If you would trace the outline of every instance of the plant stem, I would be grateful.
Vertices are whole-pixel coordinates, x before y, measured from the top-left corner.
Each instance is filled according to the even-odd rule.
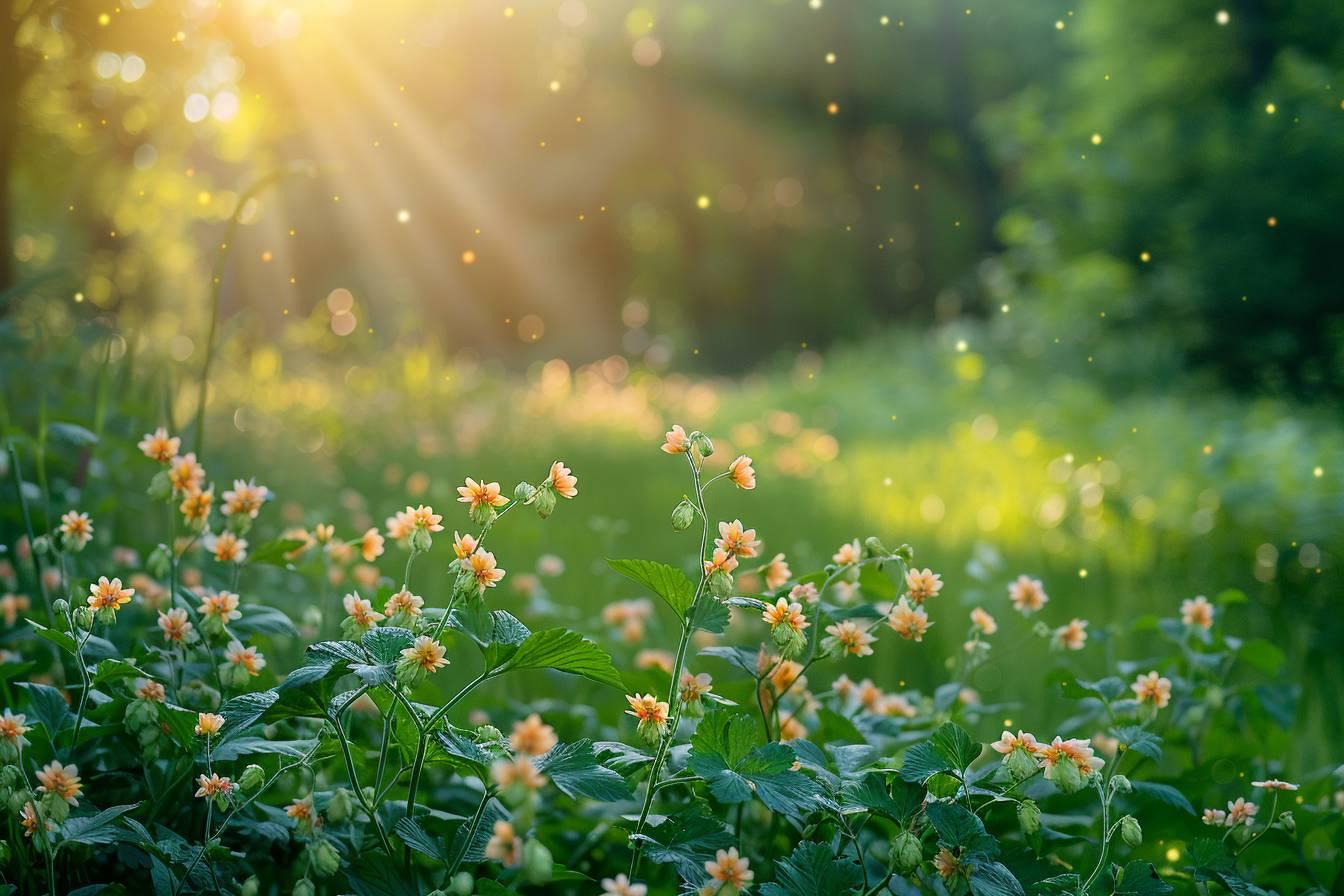
[[[455,857],[448,870],[448,877],[452,877],[457,871],[470,848],[471,844],[489,801],[496,794],[496,789],[492,786],[487,786],[480,802],[468,826],[462,849]]]
[[[349,740],[339,719],[339,714],[328,714],[327,718],[335,728],[349,779],[355,796],[373,824],[384,851],[390,858],[393,854],[392,847],[374,808],[369,805],[367,798],[358,782],[358,777],[350,747]]]

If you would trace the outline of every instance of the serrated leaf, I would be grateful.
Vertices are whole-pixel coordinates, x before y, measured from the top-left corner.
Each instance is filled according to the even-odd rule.
[[[309,544],[305,540],[290,538],[282,538],[267,543],[250,550],[246,559],[246,565],[271,565],[285,567],[290,563],[287,556]]]
[[[761,896],[817,896],[821,894],[836,896],[854,892],[863,883],[864,873],[860,866],[852,860],[836,858],[828,845],[804,840],[796,845],[789,856],[779,861],[776,867],[776,881],[762,885]]]
[[[78,645],[74,638],[66,632],[44,626],[31,619],[27,619],[28,624],[33,628],[38,636],[54,644],[69,654],[74,655],[78,654]]]
[[[1021,884],[1004,865],[998,862],[978,862],[973,864],[968,882],[971,892],[976,896],[1026,896]]]
[[[600,764],[591,742],[585,739],[566,744],[558,744],[535,762],[537,769],[546,775],[559,790],[573,798],[586,797],[604,802],[611,802],[631,797],[631,791],[627,782],[619,773]]]
[[[414,819],[404,816],[397,821],[394,830],[407,846],[442,863],[446,863],[448,859],[441,842],[430,834]]]
[[[517,651],[498,667],[497,672],[517,671],[531,669],[550,669],[577,675],[624,690],[624,685],[608,654],[595,644],[575,632],[561,628],[555,628],[533,633],[518,647]]]
[[[48,734],[53,739],[71,716],[70,709],[63,694],[57,689],[48,685],[26,681],[17,683],[28,693],[30,710],[35,718],[42,723]]]
[[[463,822],[455,833],[449,854],[455,859],[460,855],[462,862],[471,863],[479,862],[485,860],[485,850],[489,840],[493,834],[493,828],[496,821],[509,819],[509,816],[497,800],[491,799],[486,805],[477,824],[472,828],[469,822]]]
[[[982,745],[974,741],[968,733],[956,723],[946,722],[933,732],[930,738],[930,743],[936,752],[950,763],[953,769],[962,772],[979,756],[982,750]]]
[[[678,617],[684,617],[694,601],[695,587],[687,576],[679,569],[654,561],[633,559],[629,560],[607,560],[609,566],[618,573],[645,586],[667,603]]]
[[[953,770],[951,761],[943,755],[929,741],[922,741],[909,748],[904,754],[899,772],[905,780],[917,783],[924,783],[937,774]]]
[[[612,769],[623,775],[628,775],[639,768],[652,762],[654,758],[650,753],[640,749],[620,742],[606,741],[601,741],[593,744],[593,748],[600,762],[607,767]]]
[[[1081,883],[1080,875],[1072,873],[1053,876],[1033,883],[1033,892],[1039,896],[1076,896]]]
[[[485,780],[489,778],[492,757],[483,750],[462,732],[454,727],[450,726],[445,730],[435,732],[435,739],[452,763],[470,771],[480,779]]]
[[[1122,749],[1134,752],[1155,760],[1160,759],[1162,755],[1162,738],[1139,726],[1123,726],[1115,729],[1113,733],[1120,743]]]
[[[182,707],[163,702],[157,704],[158,708],[159,721],[178,745],[189,749],[195,747],[195,739],[194,728],[197,722],[197,713]]]
[[[96,686],[112,681],[143,676],[145,672],[129,661],[118,659],[102,660],[94,669],[92,676],[92,683]]]
[[[998,845],[996,840],[988,834],[981,819],[959,804],[943,802],[933,802],[926,807],[926,815],[938,834],[940,842],[951,848],[959,848],[964,855],[980,855],[991,858],[998,854]]]
[[[702,648],[699,652],[700,656],[715,657],[726,661],[745,672],[749,676],[754,678],[758,675],[757,668],[758,651],[728,645],[718,645]]]
[[[298,637],[299,633],[292,620],[280,610],[266,606],[252,604],[240,606],[242,617],[230,624],[231,631],[242,634],[286,635],[292,637]]]
[[[103,844],[115,842],[121,834],[119,822],[121,816],[137,808],[139,803],[109,807],[92,816],[72,817],[62,826],[62,846],[66,843]]]
[[[1188,814],[1195,815],[1195,810],[1189,801],[1181,791],[1170,785],[1160,783],[1144,781],[1132,781],[1133,792],[1140,797],[1151,799],[1182,810]]]
[[[715,710],[702,719],[691,739],[689,767],[708,782],[711,792],[720,802],[733,803],[750,800],[754,794],[772,811],[805,816],[815,809],[820,790],[815,781],[804,773],[791,769],[796,757],[791,749],[779,742],[757,746],[757,726],[750,716]]]
[[[692,617],[692,625],[694,629],[715,633],[721,633],[725,631],[731,620],[731,614],[727,605],[711,595],[705,594],[695,607]]]
[[[1095,681],[1083,680],[1068,676],[1060,680],[1061,692],[1067,697],[1075,699],[1096,698],[1108,702],[1121,696],[1127,689],[1126,683],[1118,677],[1111,676]]]
[[[516,648],[526,641],[532,633],[523,623],[511,614],[503,610],[487,611],[482,603],[478,608],[458,608],[453,610],[449,617],[448,626],[465,634],[482,650],[488,668],[496,668],[516,652]]]
[[[898,822],[906,823],[918,812],[924,801],[924,787],[899,779],[893,781],[889,787],[884,775],[875,773],[866,775],[856,781],[847,781],[844,787],[843,794],[847,804],[861,807]]]
[[[218,736],[213,742],[217,745],[222,745],[240,736],[249,728],[258,722],[262,716],[278,698],[278,693],[275,689],[239,695],[228,700],[219,708],[218,713],[224,717],[224,723]]]
[[[1124,866],[1114,891],[1115,896],[1162,896],[1173,891],[1173,887],[1160,878],[1153,864],[1135,859]]]
[[[362,662],[366,657],[355,643],[347,641],[322,641],[309,646],[305,653],[305,666],[292,670],[278,686],[278,690],[282,691],[317,683],[331,675],[343,675],[349,672],[349,663]]]
[[[644,854],[654,864],[673,864],[682,877],[698,883],[703,876],[704,862],[714,858],[717,850],[726,849],[736,844],[736,839],[721,822],[709,816],[702,804],[692,804],[693,808],[663,818],[655,824],[649,825],[638,839],[644,843]]]
[[[312,749],[316,742],[312,740],[273,740],[261,737],[241,736],[212,749],[212,758],[217,761],[227,761],[259,754],[272,754],[295,758],[303,757]]]

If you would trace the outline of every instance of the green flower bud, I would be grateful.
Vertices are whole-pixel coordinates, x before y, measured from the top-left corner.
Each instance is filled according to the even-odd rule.
[[[315,896],[315,885],[309,880],[305,878],[296,882],[292,890],[292,896]]]
[[[666,732],[667,726],[666,722],[658,722],[652,719],[643,719],[638,723],[637,732],[642,739],[648,744],[652,746],[657,744]]]
[[[91,607],[84,605],[74,609],[72,616],[75,626],[82,631],[90,631],[94,622],[94,613]]]
[[[265,782],[265,773],[261,766],[254,764],[249,764],[243,771],[238,779],[239,786],[244,790],[253,790]]]
[[[353,811],[353,795],[347,788],[338,788],[332,794],[325,811],[327,818],[333,823],[339,823],[349,818]]]
[[[455,896],[471,896],[474,889],[474,879],[470,873],[465,871],[460,871],[452,879],[449,886],[449,892]]]
[[[410,540],[411,546],[413,552],[421,553],[428,552],[432,547],[432,537],[428,529],[421,528],[417,528],[412,535]]]
[[[1029,799],[1025,799],[1017,806],[1017,815],[1020,827],[1024,836],[1029,839],[1034,838],[1041,830],[1041,810],[1035,802]]]
[[[44,818],[56,824],[63,824],[70,814],[70,806],[58,795],[50,792],[42,794],[39,803],[39,810]]]
[[[413,689],[425,678],[426,672],[415,660],[403,657],[398,660],[395,666],[395,676],[398,683],[405,689]]]
[[[59,616],[64,616],[70,611],[70,605],[68,601],[62,598],[53,602],[52,608],[54,613]]]
[[[472,520],[480,526],[484,526],[490,523],[496,515],[496,510],[492,505],[483,502],[474,507],[470,511],[470,516]]]
[[[221,684],[228,688],[242,688],[246,686],[251,676],[241,665],[225,661],[219,665],[218,670]]]
[[[713,455],[715,449],[712,441],[707,435],[699,431],[694,431],[689,436],[692,446],[701,456],[707,458]]]
[[[1278,820],[1281,826],[1286,832],[1291,833],[1295,832],[1296,826],[1295,819],[1291,811],[1283,811],[1280,815]]]
[[[172,486],[167,470],[160,470],[153,477],[147,490],[147,494],[153,499],[159,501],[166,501],[172,496]]]
[[[864,552],[867,556],[874,557],[886,557],[892,554],[878,538],[871,536],[864,540]]]
[[[111,625],[115,624],[117,617],[116,610],[111,607],[104,607],[96,611],[95,618],[98,623],[105,625]]]
[[[38,555],[45,555],[52,552],[52,542],[50,537],[46,535],[42,535],[34,538],[31,544],[32,552]]]
[[[1082,776],[1079,768],[1074,762],[1068,759],[1062,759],[1047,769],[1047,776],[1061,792],[1067,794],[1079,791],[1083,786]]]
[[[537,491],[534,501],[534,505],[540,518],[545,519],[549,517],[553,512],[557,503],[557,497],[553,488],[549,487],[544,487]]]
[[[1019,782],[1034,774],[1038,769],[1037,763],[1028,752],[1020,747],[1016,747],[1004,757],[1002,763],[1014,782]]]
[[[696,511],[694,506],[688,499],[683,499],[674,509],[672,513],[671,519],[673,531],[683,531],[689,527],[694,521]]]
[[[732,575],[721,569],[716,569],[709,577],[707,582],[710,592],[715,596],[721,599],[725,599],[733,595],[734,581]]]
[[[321,839],[309,844],[307,851],[312,870],[319,877],[330,877],[339,870],[341,862],[340,855],[332,844],[327,839]]]
[[[772,628],[772,641],[782,658],[788,659],[799,654],[806,647],[807,639],[805,635],[791,626],[782,624]]]
[[[914,551],[913,547],[907,544],[903,544],[895,550],[894,555],[896,557],[906,564],[912,564],[914,557]]]
[[[1117,774],[1110,779],[1110,786],[1113,792],[1120,792],[1127,793],[1132,792],[1133,788],[1132,784],[1126,776]]]
[[[923,860],[923,852],[920,839],[910,831],[903,831],[890,843],[889,860],[899,875],[903,876],[908,875],[915,871]]]
[[[17,765],[5,765],[0,770],[0,791],[4,791],[0,799],[7,801],[10,793],[17,789],[24,787],[23,775]]]
[[[521,503],[526,504],[533,500],[537,493],[537,488],[526,481],[523,481],[518,483],[514,490],[514,500]]]
[[[1121,838],[1125,844],[1132,848],[1136,848],[1142,844],[1143,836],[1140,824],[1133,816],[1127,815],[1121,818],[1119,824],[1119,830]]]
[[[151,552],[146,561],[146,568],[154,577],[162,578],[167,575],[170,567],[171,557],[169,550],[166,545],[160,544]]]
[[[366,804],[371,806],[375,805],[376,793],[372,786],[364,786],[361,790]]]
[[[245,880],[240,888],[240,896],[258,896],[260,885],[259,879],[254,875]]]
[[[125,724],[129,730],[136,731],[147,728],[157,731],[159,715],[156,703],[138,697],[127,705],[124,716]]]
[[[530,884],[544,884],[551,881],[553,873],[553,860],[551,852],[538,840],[529,840],[524,844],[522,856],[522,876]]]

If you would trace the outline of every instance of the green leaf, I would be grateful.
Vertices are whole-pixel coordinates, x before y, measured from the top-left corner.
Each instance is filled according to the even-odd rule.
[[[1097,698],[1105,702],[1109,702],[1121,696],[1127,689],[1127,685],[1122,679],[1112,676],[1095,681],[1091,681],[1074,678],[1063,672],[1066,677],[1060,679],[1060,686],[1064,696],[1075,699]]]
[[[644,854],[653,864],[673,864],[682,877],[698,883],[704,877],[704,862],[714,858],[716,851],[736,845],[736,838],[721,822],[710,816],[703,802],[698,802],[672,816],[667,816],[645,828],[645,833],[630,840],[644,842]]]
[[[728,606],[710,594],[704,594],[695,608],[692,619],[693,628],[713,633],[721,633],[725,631],[731,620],[731,614]]]
[[[63,825],[61,846],[69,843],[104,844],[116,841],[121,834],[119,822],[121,816],[137,808],[140,803],[110,807],[92,816],[72,817]]]
[[[416,820],[405,816],[397,821],[394,830],[407,846],[442,863],[447,863],[448,859],[441,842],[424,830]]]
[[[1133,792],[1140,797],[1154,800],[1182,810],[1188,814],[1195,815],[1195,810],[1187,798],[1176,788],[1170,785],[1160,783],[1144,781],[1132,781]]]
[[[197,722],[197,712],[164,702],[157,704],[160,722],[179,746],[190,749],[195,746],[195,738],[194,729]]]
[[[57,689],[48,685],[32,682],[18,682],[18,686],[25,689],[29,695],[30,709],[35,718],[42,723],[48,734],[53,739],[71,716],[70,709],[63,694]]]
[[[357,645],[349,641],[324,641],[310,645],[305,654],[305,665],[290,672],[278,686],[278,690],[282,691],[313,684],[321,681],[332,675],[343,675],[349,672],[349,663],[362,662],[367,658]]]
[[[93,672],[92,682],[95,686],[125,678],[148,677],[145,672],[129,661],[118,659],[107,659],[98,663]]]
[[[963,854],[992,857],[998,854],[998,845],[996,840],[988,834],[981,819],[959,804],[943,802],[935,802],[928,805],[926,815],[938,834],[940,842],[950,848],[959,848]]]
[[[496,668],[516,652],[516,648],[526,641],[532,632],[512,614],[502,610],[490,611],[484,609],[484,604],[480,602],[475,608],[460,608],[453,610],[449,617],[448,626],[465,634],[482,650],[488,668]]]
[[[695,587],[685,573],[678,569],[655,561],[633,559],[629,560],[608,560],[609,566],[618,573],[647,587],[666,602],[678,617],[684,617],[694,601]]]
[[[391,684],[395,679],[395,667],[400,658],[400,651],[411,646],[414,640],[414,634],[406,629],[390,627],[374,629],[365,633],[361,639],[360,644],[372,658],[374,662],[356,662],[351,664],[351,670],[367,685],[374,687]]]
[[[898,779],[891,783],[890,791],[884,775],[873,772],[856,781],[847,781],[843,792],[847,804],[861,807],[898,822],[906,823],[918,812],[924,801],[924,787]]]
[[[259,754],[269,754],[285,756],[291,758],[299,758],[307,754],[315,744],[315,740],[273,740],[262,737],[244,736],[239,737],[212,749],[212,758],[217,761],[227,761]]]
[[[798,843],[789,856],[779,861],[776,867],[776,880],[761,887],[762,896],[817,896],[823,894],[834,896],[853,892],[862,884],[864,877],[862,869],[853,860],[836,858],[829,845],[807,841]]]
[[[1053,876],[1033,883],[1033,892],[1039,896],[1076,896],[1081,883],[1080,875],[1072,873]]]
[[[617,801],[631,796],[631,790],[625,779],[617,772],[600,764],[590,741],[585,739],[566,744],[558,744],[535,762],[538,770],[547,775],[559,790],[573,798],[586,797],[605,802]]]
[[[453,764],[468,770],[482,780],[489,779],[492,757],[483,750],[463,732],[449,725],[446,730],[435,732],[435,739]]]
[[[308,544],[305,540],[290,538],[281,538],[262,545],[249,551],[246,561],[246,565],[271,565],[283,567],[288,566],[289,562],[285,557]]]
[[[702,719],[691,739],[689,767],[708,782],[711,792],[720,802],[735,803],[750,800],[754,794],[771,810],[797,816],[809,814],[815,809],[820,790],[815,781],[803,772],[791,770],[796,757],[792,750],[783,744],[771,743],[757,747],[757,726],[750,716],[714,710]]]
[[[1173,891],[1173,887],[1161,879],[1152,863],[1135,860],[1125,865],[1119,876],[1114,892],[1115,896],[1162,896]]]
[[[239,695],[228,700],[219,708],[218,713],[224,717],[224,723],[218,736],[214,741],[214,745],[222,745],[240,736],[249,728],[254,725],[278,698],[278,693],[275,689]]]
[[[51,422],[46,425],[47,434],[50,438],[78,447],[87,447],[97,444],[99,440],[97,435],[85,427],[69,422]]]
[[[506,661],[498,667],[497,672],[519,671],[529,669],[551,669],[577,675],[624,690],[624,685],[608,654],[595,644],[576,633],[559,627],[531,634]]]
[[[285,635],[291,637],[298,637],[299,633],[297,628],[289,617],[281,611],[271,607],[252,604],[240,606],[242,617],[230,624],[231,631],[241,634],[254,634]]]
[[[476,826],[472,829],[469,822],[463,822],[455,833],[450,853],[455,858],[461,854],[461,861],[469,863],[484,861],[486,845],[493,834],[493,828],[496,821],[508,819],[510,817],[497,800],[490,799]]]
[[[956,723],[947,722],[934,731],[930,738],[930,742],[936,752],[950,763],[953,768],[960,772],[964,771],[981,753],[982,745],[974,741],[968,733]]]
[[[74,638],[66,632],[44,626],[31,619],[27,619],[28,624],[33,628],[38,636],[54,644],[71,655],[76,655],[78,651],[78,645]]]
[[[628,775],[643,766],[653,762],[654,757],[650,753],[620,742],[602,741],[593,744],[594,751],[599,759],[605,766],[614,770],[623,775]]]
[[[703,648],[699,651],[699,655],[723,659],[744,672],[750,677],[754,678],[758,676],[757,665],[758,651],[729,645],[716,645]]]
[[[998,862],[980,862],[973,864],[969,879],[970,890],[976,896],[1026,896],[1021,884],[1004,865]]]
[[[1283,650],[1270,642],[1263,639],[1254,639],[1244,643],[1237,653],[1237,657],[1264,675],[1270,677],[1276,676],[1286,659],[1286,655]]]
[[[1162,738],[1139,726],[1125,726],[1114,729],[1114,736],[1118,739],[1123,750],[1131,751],[1155,760],[1160,759],[1162,755]]]

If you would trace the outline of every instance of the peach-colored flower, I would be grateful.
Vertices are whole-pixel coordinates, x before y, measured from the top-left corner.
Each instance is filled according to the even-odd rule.
[[[343,605],[348,617],[353,620],[358,627],[366,630],[375,626],[377,622],[382,621],[385,617],[373,609],[371,602],[360,597],[354,593],[344,595]]]
[[[263,485],[257,485],[254,479],[246,481],[239,479],[234,479],[233,488],[222,493],[223,505],[221,511],[224,516],[239,514],[255,519],[268,496],[269,490]]]
[[[194,730],[198,736],[212,736],[219,733],[225,721],[224,717],[220,714],[204,712],[198,712],[198,720]]]
[[[941,580],[941,576],[926,568],[922,570],[912,569],[907,572],[905,578],[909,600],[916,605],[921,605],[928,599],[938,595],[944,584]]]
[[[713,690],[712,677],[707,673],[692,674],[688,671],[683,671],[680,682],[679,697],[683,703],[691,703],[700,701]]]
[[[872,655],[874,651],[870,645],[877,639],[869,633],[861,626],[850,619],[830,625],[826,628],[826,632],[849,654],[859,657]]]
[[[847,675],[841,674],[832,682],[832,691],[836,697],[843,701],[848,701],[855,693],[856,685]]]
[[[738,567],[738,559],[721,548],[716,548],[713,552],[711,560],[704,561],[704,570],[706,575],[711,575],[717,572],[731,573]]]
[[[167,463],[173,460],[177,455],[181,441],[179,437],[170,437],[165,427],[159,427],[153,432],[144,436],[137,446],[145,456],[161,463]]]
[[[409,508],[404,512],[398,512],[386,520],[385,525],[387,537],[395,541],[404,541],[414,532],[414,521],[413,514]]]
[[[510,760],[501,760],[492,764],[491,775],[495,783],[502,789],[507,789],[516,785],[530,791],[538,790],[547,783],[547,778],[538,770],[529,756],[517,756]]]
[[[503,496],[498,482],[486,483],[476,481],[468,476],[465,481],[465,485],[457,488],[459,495],[458,502],[470,504],[469,510],[474,511],[484,505],[495,507],[503,506],[508,503],[507,497]]]
[[[806,684],[806,678],[802,676],[803,668],[802,664],[792,660],[781,660],[774,667],[770,674],[768,679],[771,686],[777,694],[782,694],[792,689],[795,685],[802,689]]]
[[[650,601],[646,598],[617,601],[608,604],[603,608],[602,617],[604,624],[615,626],[624,624],[632,620],[641,621],[651,617],[653,608]]]
[[[1043,748],[1033,734],[1019,730],[1015,736],[1010,731],[1004,730],[999,740],[989,744],[992,749],[1005,756],[1017,749],[1021,749],[1032,755],[1039,753]]]
[[[187,522],[202,521],[208,518],[213,502],[214,496],[212,487],[203,490],[199,489],[188,491],[178,508]]]
[[[1082,650],[1088,638],[1087,631],[1088,624],[1086,620],[1074,618],[1067,624],[1056,629],[1054,633],[1054,638],[1057,643],[1066,649],[1073,650]]]
[[[487,588],[494,587],[505,575],[505,571],[497,568],[495,556],[490,552],[478,548],[467,558],[461,561],[462,566],[470,572],[476,581],[478,590],[482,592]]]
[[[311,794],[301,798],[295,798],[285,809],[286,815],[300,823],[315,824],[319,819]]]
[[[806,604],[810,604],[816,602],[819,598],[819,592],[817,586],[811,582],[796,585],[790,589],[789,596],[790,600]]]
[[[1041,746],[1035,753],[1040,767],[1044,769],[1044,777],[1049,780],[1053,780],[1055,776],[1054,771],[1058,764],[1066,761],[1074,764],[1083,777],[1093,774],[1105,765],[1104,760],[1096,756],[1088,740],[1076,739],[1066,740],[1057,735],[1050,744]]]
[[[158,624],[165,640],[171,643],[183,643],[190,637],[193,627],[184,608],[170,608],[167,612],[160,612],[158,618]]]
[[[922,607],[913,606],[902,596],[890,611],[886,623],[899,635],[903,638],[920,642],[931,625],[927,613]]]
[[[1180,607],[1183,623],[1189,626],[1197,626],[1207,630],[1212,628],[1214,620],[1214,607],[1202,594],[1192,599],[1183,600]]]
[[[512,823],[502,819],[495,822],[493,826],[493,832],[485,848],[485,856],[491,860],[498,861],[509,867],[516,867],[522,864],[522,841],[516,836]]]
[[[546,480],[557,494],[563,497],[572,499],[578,495],[577,479],[563,462],[556,460],[551,466]]]
[[[1202,820],[1205,825],[1222,826],[1226,825],[1227,814],[1224,810],[1212,808],[1203,809]]]
[[[384,553],[384,538],[377,528],[369,527],[360,539],[360,553],[365,562],[371,563]]]
[[[246,559],[248,542],[244,539],[239,538],[235,533],[227,530],[218,534],[208,534],[201,540],[205,549],[212,552],[216,561],[223,563],[241,563]]]
[[[606,878],[602,879],[603,896],[647,896],[648,889],[646,884],[631,882],[625,873],[620,873],[614,878]]]
[[[878,714],[886,716],[898,716],[906,718],[913,718],[917,713],[916,708],[903,696],[899,694],[883,694],[873,710]]]
[[[413,509],[408,506],[407,510],[411,515],[413,524],[416,529],[423,530],[433,533],[443,531],[442,520],[442,515],[434,513],[433,508],[427,505],[419,505]]]
[[[20,812],[20,820],[25,836],[31,838],[38,830],[41,825],[49,832],[53,832],[57,829],[50,820],[46,820],[43,826],[34,804],[30,801],[25,803]]]
[[[242,668],[251,676],[257,676],[260,670],[266,666],[266,661],[255,646],[244,646],[241,642],[234,640],[227,645],[224,655],[226,662]]]
[[[749,558],[756,556],[761,543],[756,537],[756,531],[752,529],[744,529],[742,522],[736,519],[730,522],[722,521],[718,523],[719,538],[715,539],[715,545],[731,556]]]
[[[865,678],[859,682],[856,688],[856,694],[859,702],[866,710],[875,711],[883,698],[883,692],[871,679]]]
[[[1226,824],[1230,827],[1240,824],[1250,825],[1253,821],[1259,808],[1257,804],[1249,802],[1240,797],[1229,803],[1226,818]]]
[[[682,426],[674,424],[671,430],[665,434],[665,442],[660,447],[663,452],[670,454],[681,454],[687,452],[691,446],[690,439]]]
[[[239,608],[239,595],[228,591],[203,594],[198,611],[204,618],[216,617],[224,624],[242,617]]]
[[[100,577],[98,582],[90,586],[90,594],[87,599],[87,605],[96,611],[107,609],[115,611],[130,601],[134,593],[134,589],[123,587],[120,578],[109,579],[105,577]]]
[[[729,478],[739,489],[750,490],[756,488],[756,479],[755,472],[752,466],[752,460],[749,456],[741,455],[732,461],[728,469]]]
[[[862,549],[859,541],[857,538],[852,541],[841,545],[833,555],[832,559],[834,563],[844,566],[858,563],[862,557]]]
[[[933,860],[936,871],[945,880],[949,880],[963,873],[963,867],[958,857],[945,847],[941,847]]]
[[[400,655],[407,661],[413,664],[423,671],[433,673],[450,664],[446,658],[444,647],[429,636],[421,635],[415,639],[413,645],[400,651]]]
[[[809,732],[803,722],[795,715],[791,715],[781,719],[779,736],[780,742],[786,742],[805,738]]]
[[[336,530],[334,524],[319,523],[314,526],[314,537],[319,544],[327,545],[331,542],[335,535]]]
[[[1284,791],[1295,791],[1299,789],[1299,785],[1272,778],[1261,781],[1253,781],[1251,786],[1264,789]]]
[[[778,553],[764,566],[763,573],[766,587],[771,590],[784,586],[792,577],[792,572],[783,553]]]
[[[391,617],[401,612],[413,617],[422,615],[422,609],[424,605],[423,598],[410,592],[406,589],[402,589],[389,597],[385,605],[383,612],[386,617]]]
[[[1014,608],[1025,615],[1038,611],[1047,603],[1049,599],[1039,579],[1033,579],[1025,575],[1020,575],[1017,579],[1008,586],[1009,595]]]
[[[199,490],[204,483],[206,473],[204,467],[198,463],[193,452],[171,460],[168,471],[169,480],[174,493],[183,494]]]
[[[464,560],[470,556],[476,549],[478,545],[478,540],[469,533],[459,535],[455,530],[454,535],[454,551],[459,560]]]
[[[664,701],[660,701],[652,694],[636,695],[626,695],[627,701],[631,708],[625,713],[635,717],[642,722],[651,722],[661,726],[667,723],[669,716],[669,704]]]
[[[749,887],[754,878],[754,872],[749,869],[749,860],[740,856],[737,849],[733,847],[726,850],[721,849],[716,852],[716,859],[705,862],[704,866],[707,874],[714,880],[740,891]]]
[[[235,786],[229,777],[222,777],[215,773],[208,775],[202,774],[197,777],[198,788],[195,793],[196,797],[209,799],[217,796],[228,797],[232,794]]]
[[[166,698],[166,690],[162,684],[154,680],[140,679],[136,690],[137,698],[151,702],[165,702]]]
[[[1171,697],[1172,683],[1168,678],[1159,676],[1158,672],[1151,671],[1145,675],[1139,675],[1131,687],[1139,703],[1154,703],[1159,709],[1168,706]]]
[[[553,727],[544,723],[538,714],[533,713],[523,719],[514,722],[510,739],[511,746],[516,753],[534,756],[543,755],[554,747],[558,741]]]
[[[785,598],[779,598],[776,603],[762,612],[762,619],[774,629],[782,625],[788,626],[796,632],[800,632],[810,626],[810,625],[802,611],[802,606],[797,603],[791,603]]]
[[[0,739],[8,741],[10,746],[18,748],[28,742],[22,737],[31,729],[26,724],[26,716],[22,714],[14,714],[7,707],[0,719]],[[19,744],[22,739],[23,744]]]
[[[91,539],[94,530],[89,517],[87,513],[70,510],[60,517],[61,522],[58,529],[67,545],[73,550],[77,551],[83,549]]]
[[[667,674],[671,673],[674,661],[673,655],[668,651],[660,649],[646,649],[638,652],[635,657],[634,661],[636,668],[643,670],[652,669],[657,669]]]
[[[971,611],[970,617],[973,627],[981,633],[985,635],[993,635],[997,630],[997,623],[993,616],[982,608],[977,607]]]
[[[58,761],[53,760],[37,772],[36,776],[40,783],[37,791],[53,794],[71,806],[78,806],[78,798],[81,794],[82,786],[76,765],[63,765]]]

